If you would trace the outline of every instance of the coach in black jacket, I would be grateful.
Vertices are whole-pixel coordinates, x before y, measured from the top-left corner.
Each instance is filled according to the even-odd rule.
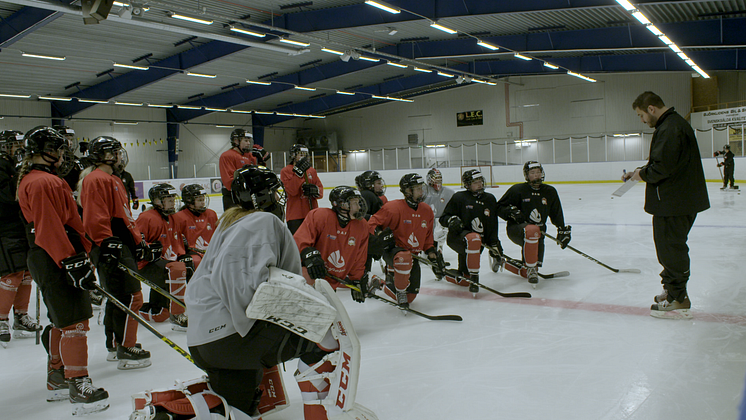
[[[700,154],[695,135],[690,125],[671,107],[666,107],[661,98],[653,92],[644,92],[633,102],[633,108],[643,122],[655,130],[651,143],[648,163],[624,178],[646,181],[645,211],[653,216],[653,230],[657,256],[664,270],[660,273],[664,290],[662,294],[655,297],[651,315],[666,318],[665,312],[680,311],[687,315],[691,305],[686,288],[690,273],[690,262],[687,243],[688,234],[695,221],[697,213],[706,210],[710,206]]]

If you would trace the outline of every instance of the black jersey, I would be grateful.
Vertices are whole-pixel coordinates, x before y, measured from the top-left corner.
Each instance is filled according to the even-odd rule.
[[[25,238],[25,234],[24,225],[21,218],[20,207],[16,198],[17,171],[15,162],[6,155],[3,155],[0,159],[0,233],[3,236],[11,236],[21,238]]]
[[[362,198],[366,201],[367,207],[367,213],[365,216],[366,220],[369,220],[371,216],[375,214],[382,207],[384,203],[379,196],[378,196],[372,191],[364,189],[360,191]]]
[[[558,227],[565,226],[564,218],[560,200],[557,192],[555,188],[549,185],[543,184],[537,189],[532,188],[528,183],[522,183],[511,186],[497,203],[497,212],[500,217],[508,222],[508,226],[516,223],[508,217],[510,205],[518,207],[526,218],[526,222],[539,226],[542,232],[546,232],[546,224],[547,218],[550,218],[553,224]]]
[[[498,234],[497,204],[495,196],[490,193],[484,192],[478,198],[472,193],[468,191],[461,191],[454,194],[446,205],[445,209],[439,219],[442,226],[447,226],[449,218],[455,215],[460,218],[464,226],[464,230],[475,232],[480,234],[483,243],[491,246],[499,243]]]

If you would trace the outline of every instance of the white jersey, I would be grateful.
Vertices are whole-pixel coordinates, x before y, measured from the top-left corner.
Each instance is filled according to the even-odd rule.
[[[431,206],[436,220],[441,216],[444,209],[454,193],[454,190],[448,187],[444,186],[441,187],[440,191],[436,191],[426,183],[425,186],[427,190],[427,195],[424,202]]]
[[[205,255],[187,286],[185,298],[189,320],[189,327],[187,331],[187,341],[189,346],[196,346],[212,342],[238,332],[243,337],[248,333],[256,320],[246,317],[246,309],[251,301],[258,286],[268,280],[270,265],[301,275],[301,262],[297,246],[291,234],[284,223],[275,215],[265,212],[255,212],[244,217],[226,229],[220,229],[215,232]]]

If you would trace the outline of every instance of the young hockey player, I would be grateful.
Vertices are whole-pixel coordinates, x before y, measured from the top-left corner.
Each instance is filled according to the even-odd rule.
[[[79,197],[83,210],[83,222],[87,235],[95,242],[91,254],[103,287],[118,300],[135,312],[139,310],[143,302],[140,282],[123,272],[118,265],[122,264],[132,270],[137,270],[136,260],[151,260],[160,256],[160,250],[150,248],[143,240],[140,232],[135,225],[128,203],[127,194],[121,179],[114,175],[115,170],[120,171],[127,165],[128,157],[120,142],[112,137],[100,136],[90,142],[89,157],[94,164],[83,172],[79,186]],[[151,366],[150,353],[136,345],[138,323],[113,303],[107,301],[104,317],[108,361],[118,361],[118,369],[133,369]]]
[[[62,172],[67,174],[63,178],[68,184],[76,197],[77,191],[77,184],[79,181],[79,177],[81,173],[85,168],[81,162],[74,153],[77,149],[77,142],[75,138],[75,132],[72,128],[65,126],[59,125],[53,127],[62,137],[66,139],[71,146],[71,150],[73,154],[69,160],[64,162],[63,165]]]
[[[357,189],[347,186],[334,187],[330,193],[329,198],[332,208],[319,208],[311,210],[304,221],[294,235],[310,284],[314,284],[312,279],[326,279],[327,274],[331,274],[339,278],[348,280],[359,288],[362,293],[353,290],[352,295],[356,301],[363,302],[368,288],[368,278],[365,266],[368,248],[368,226],[364,219],[365,203]],[[339,282],[329,279],[329,283],[335,289],[339,286]]]
[[[205,188],[198,184],[191,184],[185,186],[182,190],[182,200],[183,206],[173,217],[176,223],[176,229],[183,237],[187,248],[185,253],[192,257],[195,268],[199,265],[201,259],[204,255],[217,225],[218,216],[216,212],[208,207],[210,200]]]
[[[427,193],[425,201],[433,210],[435,220],[438,220],[454,193],[453,189],[443,186],[441,171],[436,168],[431,168],[426,175],[426,187]],[[442,258],[442,253],[443,245],[446,241],[447,231],[440,223],[434,223],[434,244]]]
[[[475,282],[479,282],[480,256],[484,245],[500,253],[490,252],[491,257],[500,263],[502,252],[502,247],[498,237],[497,205],[495,196],[485,191],[484,187],[485,181],[481,172],[476,169],[469,169],[462,174],[462,185],[465,189],[454,194],[445,207],[439,219],[441,225],[448,226],[447,243],[458,255],[458,272],[465,277]],[[479,289],[477,285],[461,281],[446,275],[447,281],[464,286],[469,286],[469,290],[473,293],[477,293]]]
[[[261,395],[259,388],[265,369],[295,358],[300,359],[295,375],[304,401],[304,416],[306,420],[346,419],[375,420],[375,414],[355,402],[360,360],[359,342],[344,307],[326,281],[317,279],[314,287],[308,285],[301,275],[301,262],[296,243],[282,221],[282,185],[275,174],[263,167],[247,166],[236,172],[232,190],[237,207],[223,213],[209,249],[187,288],[186,299],[191,324],[187,332],[189,350],[197,365],[207,372],[212,390],[226,399],[234,414],[239,410],[248,417],[258,418],[257,409]],[[284,393],[283,381],[274,381],[274,393]]]
[[[69,151],[68,141],[50,127],[38,126],[25,134],[26,157],[19,172],[18,199],[27,225],[26,230],[31,247],[28,253],[28,265],[32,275],[40,289],[52,323],[45,332],[43,340],[48,353],[47,400],[54,401],[66,399],[75,404],[73,414],[79,415],[105,410],[108,406],[108,392],[101,388],[94,387],[88,375],[87,333],[92,312],[88,290],[95,288],[95,278],[88,254],[92,245],[86,237],[78,209],[69,186],[54,173]]]
[[[512,242],[521,246],[523,261],[525,268],[506,263],[505,267],[512,272],[527,278],[532,285],[538,284],[538,268],[542,265],[544,253],[544,238],[542,233],[546,231],[546,224],[547,218],[551,218],[552,223],[557,227],[557,238],[563,250],[571,240],[571,227],[565,224],[561,203],[556,189],[549,185],[544,184],[545,175],[542,165],[535,161],[527,161],[523,167],[523,172],[526,182],[512,185],[497,203],[498,216],[507,221],[507,233]]]
[[[253,135],[247,132],[243,129],[234,129],[230,136],[231,148],[221,154],[219,161],[219,167],[222,184],[222,198],[224,211],[233,206],[232,198],[230,189],[233,178],[234,172],[238,169],[247,164],[256,164],[256,158],[252,155],[253,147]]]
[[[16,199],[17,179],[17,166],[16,153],[23,145],[23,134],[19,131],[7,130],[0,133],[0,322],[0,343],[4,346],[11,340],[10,323],[10,311],[12,306],[14,315],[13,338],[33,337],[43,328],[28,315],[28,311],[33,281],[27,267],[27,255],[29,247],[20,213],[20,207]]]
[[[386,187],[385,182],[378,172],[370,170],[364,172],[355,178],[356,184],[361,194],[367,205],[367,213],[364,217],[368,220],[388,201],[385,195]]]
[[[177,204],[178,192],[172,185],[163,183],[154,185],[148,193],[152,208],[140,214],[136,222],[137,229],[141,232],[145,241],[150,244],[157,243],[162,247],[161,258],[153,261],[142,261],[138,263],[138,269],[141,275],[183,302],[186,284],[194,270],[192,257],[186,254],[182,235],[178,229],[174,216]],[[185,331],[188,325],[188,321],[184,308],[151,288],[148,302],[145,302],[140,310],[140,314],[149,321],[161,322],[168,318],[172,325],[172,329],[176,331]]]
[[[369,221],[369,233],[378,236],[384,234],[385,230],[377,233],[377,228],[390,228],[393,233],[396,246],[385,249],[382,255],[386,265],[386,286],[384,291],[398,303],[407,306],[415,299],[420,287],[420,264],[412,258],[412,253],[418,254],[424,250],[428,259],[434,263],[433,270],[436,277],[443,277],[442,266],[438,260],[438,255],[433,240],[433,229],[434,217],[431,207],[423,202],[425,198],[424,179],[414,172],[403,176],[400,181],[400,191],[404,194],[404,199],[388,201]]]
[[[308,148],[300,144],[296,144],[291,147],[289,154],[290,163],[281,170],[281,179],[287,195],[287,201],[285,218],[290,232],[294,234],[297,230],[310,210],[318,207],[317,200],[323,197],[323,185],[318,177],[316,170],[312,167],[308,154]]]

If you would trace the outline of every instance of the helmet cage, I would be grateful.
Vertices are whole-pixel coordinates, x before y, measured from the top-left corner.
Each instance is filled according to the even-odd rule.
[[[307,156],[309,155],[309,150],[307,146],[302,144],[295,144],[290,148],[289,153],[289,159],[291,163],[294,163],[296,158],[300,153],[304,153],[306,157]]]
[[[413,188],[419,185],[424,187],[425,183],[421,175],[414,173],[404,175],[400,181],[400,190],[404,196],[405,199],[410,205],[415,206],[420,203],[424,201],[427,196],[427,190],[424,188],[422,188],[422,194],[418,199],[414,199]]]
[[[472,169],[465,171],[462,175],[462,185],[466,190],[478,195],[482,194],[485,190],[484,186],[486,182],[484,177],[482,173],[477,169]],[[471,185],[478,180],[482,180],[482,188],[477,191],[471,191]]]
[[[179,196],[178,191],[170,184],[163,183],[155,185],[149,190],[148,195],[152,205],[161,215],[167,216],[175,213],[177,208],[180,207],[179,202]],[[174,206],[166,210],[163,206],[163,200],[169,197],[174,197]]]
[[[362,219],[367,213],[367,202],[362,197],[360,191],[353,187],[347,186],[337,186],[330,193],[329,198],[332,208],[338,215],[342,219],[346,221],[352,219]],[[351,200],[358,198],[359,210],[353,214],[350,214]]]
[[[426,176],[427,184],[434,190],[439,192],[442,188],[442,175],[440,171],[436,168],[431,168],[428,172]]]
[[[190,210],[200,214],[204,213],[209,208],[210,198],[205,189],[200,184],[191,184],[186,186],[182,189],[181,202]],[[195,202],[198,197],[205,197],[204,206],[197,208]]]
[[[234,172],[234,178],[231,189],[233,202],[248,210],[256,209],[258,210],[272,212],[276,214],[285,205],[286,199],[286,195],[282,183],[276,174],[265,168],[254,165],[246,165]]]
[[[524,165],[523,169],[524,177],[527,183],[533,186],[537,186],[544,182],[545,178],[545,173],[542,166],[539,162],[535,161],[527,161]],[[541,179],[531,182],[529,178],[529,174],[530,170],[537,168],[541,170]]]

